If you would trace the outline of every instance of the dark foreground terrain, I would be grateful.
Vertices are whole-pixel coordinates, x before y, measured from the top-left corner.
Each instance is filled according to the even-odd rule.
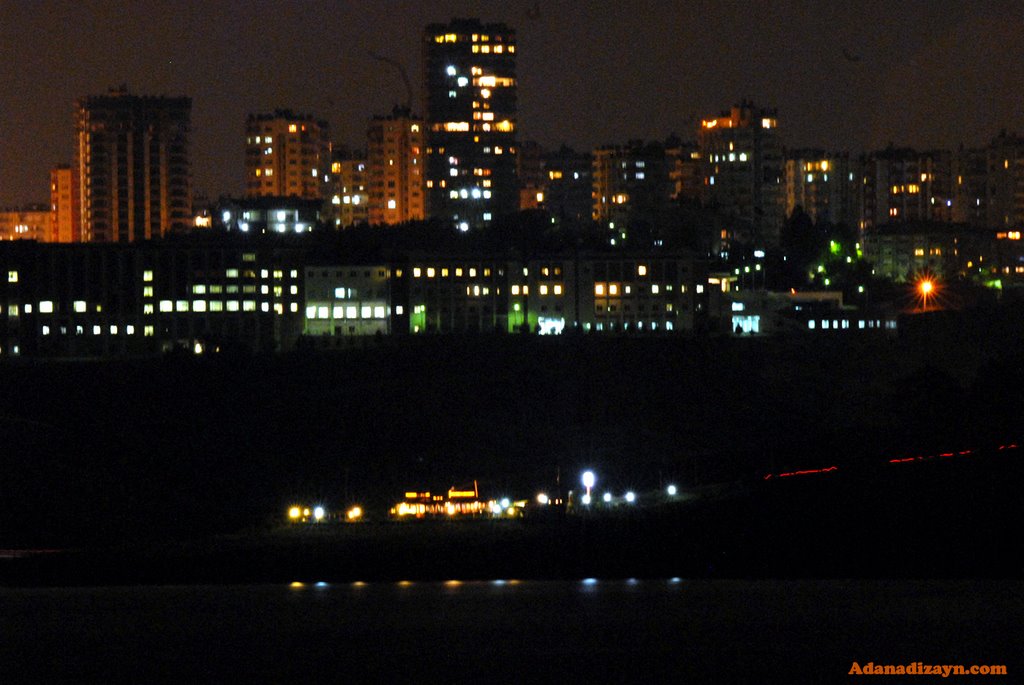
[[[235,581],[252,580],[643,576],[1016,576],[1024,467],[1016,446],[1024,435],[1024,350],[1024,315],[1009,309],[903,321],[898,337],[738,339],[709,337],[471,336],[373,340],[338,353],[65,362],[8,361],[0,366],[0,549],[61,549],[75,552],[0,561],[0,579],[12,583]],[[659,493],[667,482],[703,496],[673,505],[650,501],[616,515],[441,524],[389,524],[385,512],[408,490],[442,491],[476,480],[482,496],[532,499],[538,491],[572,490],[584,468],[597,472],[601,491]],[[370,514],[367,524],[282,528],[284,512],[293,503],[321,503],[334,513],[358,503]],[[788,478],[778,474],[832,467],[837,470]]]
[[[647,505],[606,513],[530,516],[517,520],[389,521],[296,525],[182,542],[154,541],[27,556],[0,562],[0,583],[11,585],[117,585],[132,584],[330,582],[418,580],[633,578],[968,578],[1023,579],[1024,499],[1018,495],[1024,482],[1024,448],[984,450],[955,459],[888,465],[873,472],[836,471],[743,484],[708,491],[681,504]]]

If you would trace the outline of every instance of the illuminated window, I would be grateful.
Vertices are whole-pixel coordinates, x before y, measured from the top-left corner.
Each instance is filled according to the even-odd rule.
[[[222,312],[224,308],[224,304],[223,301],[215,300],[209,302],[209,308],[211,312]]]
[[[652,284],[651,287],[651,293],[654,294],[659,294],[660,290],[659,285],[657,284]]]
[[[154,305],[150,303],[149,304],[145,304],[143,310],[144,315],[150,315],[154,313]]]
[[[373,315],[374,313],[374,318],[381,319],[385,318],[385,307],[382,305],[374,306]]]
[[[539,287],[539,294],[543,296],[548,294],[548,286],[545,284],[541,284]]]
[[[436,272],[434,268],[433,267],[429,267],[428,269],[427,267],[427,276],[428,278],[432,278],[435,276]]]
[[[357,319],[357,307],[353,305],[346,306],[346,318],[351,319]]]
[[[643,276],[647,275],[647,266],[642,264],[637,266],[637,272],[639,276]]]
[[[73,304],[73,308],[76,313],[83,313],[87,311],[87,306],[85,301],[75,301]]]
[[[361,318],[368,319],[372,317],[372,307],[369,305],[363,305],[361,308]]]
[[[153,297],[154,292],[152,286],[144,286],[143,291],[143,296],[146,297]]]
[[[326,306],[318,306],[317,309],[317,318],[322,319],[329,319],[329,308]]]
[[[415,278],[417,278],[421,277],[422,271],[421,273],[421,268],[417,267],[416,266],[413,270],[413,274]]]
[[[232,300],[231,301],[227,301],[226,305],[227,311],[232,312],[238,312],[240,308],[239,302]]]
[[[595,283],[595,296],[605,296],[605,285],[602,283]]]
[[[242,302],[242,312],[249,312],[256,311],[256,302],[252,300],[247,300]]]
[[[619,285],[614,283],[610,283],[608,287],[608,291],[610,296],[614,296],[618,295]]]
[[[557,284],[553,286],[553,291],[555,295],[562,295],[563,293],[563,287],[561,284]]]
[[[207,302],[204,300],[196,300],[192,302],[192,310],[195,312],[202,313],[207,311]]]
[[[153,279],[153,271],[151,270],[145,270],[143,273],[143,281],[146,282],[151,282]]]

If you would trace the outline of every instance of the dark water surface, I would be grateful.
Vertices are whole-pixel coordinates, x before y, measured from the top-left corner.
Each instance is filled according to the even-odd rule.
[[[668,579],[664,580],[539,581],[67,588],[0,589],[0,683],[105,682],[258,683],[391,682],[562,682],[823,683],[860,681],[847,673],[853,663],[1007,664],[1009,676],[977,679],[986,682],[1024,682],[1024,581],[760,581]]]

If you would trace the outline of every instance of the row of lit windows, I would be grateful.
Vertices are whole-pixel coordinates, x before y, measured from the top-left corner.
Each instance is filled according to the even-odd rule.
[[[615,297],[621,294],[628,295],[632,294],[632,286],[615,283],[607,283],[599,282],[594,284],[594,292],[595,296],[600,297],[608,296]],[[661,294],[662,288],[660,284],[650,284],[650,294],[654,295]],[[673,284],[666,284],[664,287],[665,292],[672,292],[674,287]],[[684,294],[687,292],[685,284],[680,286],[680,292]],[[698,286],[698,292],[700,292],[700,286]]]
[[[199,313],[228,311],[229,312],[247,312],[260,310],[268,313],[271,309],[271,304],[267,302],[258,303],[253,300],[230,300],[226,301],[216,300],[162,300],[156,305],[149,303],[143,305],[143,314],[154,314],[158,308],[161,313],[180,312],[190,312]],[[41,314],[55,314],[56,308],[53,301],[39,301],[37,311]],[[88,306],[85,301],[74,301],[72,306],[74,313],[88,313]],[[7,315],[11,318],[18,318],[22,311],[20,305],[12,304],[7,307]],[[274,311],[280,314],[284,314],[284,305],[276,302],[273,306]],[[32,304],[24,304],[24,314],[32,314],[35,308]],[[293,313],[298,312],[298,303],[291,302],[288,309]],[[96,305],[95,312],[102,313],[102,305]]]
[[[808,329],[813,330],[819,328],[822,330],[845,330],[851,328],[851,323],[848,319],[838,320],[829,320],[825,319],[818,322],[814,320],[808,320]],[[857,323],[857,328],[862,330],[867,329],[887,329],[891,330],[897,328],[897,322],[893,320],[859,320]]]
[[[544,296],[550,295],[561,296],[564,294],[564,289],[562,284],[540,284],[537,289],[539,295]],[[529,294],[529,285],[511,285],[511,294],[514,296]]]
[[[143,333],[145,337],[152,337],[155,333],[155,327],[151,325],[143,326]],[[136,334],[136,326],[128,324],[123,327],[124,334],[130,336]],[[119,335],[121,328],[117,325],[111,325],[108,327],[109,335],[114,336]],[[92,335],[98,336],[103,334],[103,327],[99,325],[93,325],[91,328]],[[45,336],[50,335],[54,329],[47,325],[41,326],[41,334]],[[78,324],[75,328],[75,335],[85,335],[86,327]],[[61,326],[56,329],[62,335],[67,335],[69,329],[65,326]]]
[[[457,278],[463,277],[465,273],[471,278],[477,277],[478,269],[474,267],[467,268],[457,267],[453,269],[445,268],[425,267],[427,268],[413,267],[413,278],[420,278],[425,275],[428,278],[435,278],[439,273],[441,278],[447,278],[451,273]],[[492,272],[491,268],[482,268],[483,277],[490,277]],[[401,277],[401,272],[397,272],[397,276]]]
[[[306,319],[313,319],[384,319],[387,315],[387,308],[383,305],[348,305],[344,306],[340,305],[329,306],[325,305],[307,305],[306,310]],[[402,307],[396,307],[396,314],[402,315]]]
[[[612,331],[616,331],[616,322],[607,322],[607,328],[605,322],[599,321],[593,324],[593,329],[597,331],[602,331],[607,330]],[[664,330],[669,331],[674,331],[674,323],[667,320],[664,324]],[[650,330],[655,331],[659,330],[659,322],[653,321],[649,322]],[[628,331],[630,328],[630,321],[621,322],[621,330]],[[636,324],[636,329],[641,331],[645,329],[645,323],[639,320]],[[584,331],[591,331],[591,322],[584,322],[583,327]]]
[[[446,34],[439,34],[434,37],[435,43],[454,43],[458,42],[459,38],[458,34],[454,33],[448,33]],[[492,40],[491,36],[487,34],[470,34],[471,41],[475,43],[480,42],[486,43]],[[495,35],[493,39],[496,43],[501,43],[504,37],[500,35]],[[510,51],[514,46],[509,45]],[[462,37],[465,41],[466,36]]]

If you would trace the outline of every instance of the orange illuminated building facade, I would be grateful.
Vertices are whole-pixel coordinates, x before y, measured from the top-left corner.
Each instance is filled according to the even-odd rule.
[[[77,101],[75,114],[76,136],[75,164],[78,180],[82,240],[93,242],[130,242],[162,237],[170,233],[186,232],[192,225],[192,191],[189,147],[191,99],[187,97],[135,96],[123,86],[104,95],[83,97]]]
[[[277,110],[269,114],[250,114],[246,122],[245,169],[247,197],[298,197],[304,199],[321,199],[324,194],[325,174],[330,165],[329,125],[307,114],[296,114],[289,110]]]
[[[424,125],[421,118],[413,116],[408,108],[395,107],[391,115],[374,117],[368,128],[369,208],[369,223],[376,225],[392,225],[425,219],[424,172],[424,154],[425,146]]]
[[[77,175],[70,165],[60,165],[51,170],[50,177],[50,204],[51,212],[48,242],[79,242],[81,238],[81,227]]]

